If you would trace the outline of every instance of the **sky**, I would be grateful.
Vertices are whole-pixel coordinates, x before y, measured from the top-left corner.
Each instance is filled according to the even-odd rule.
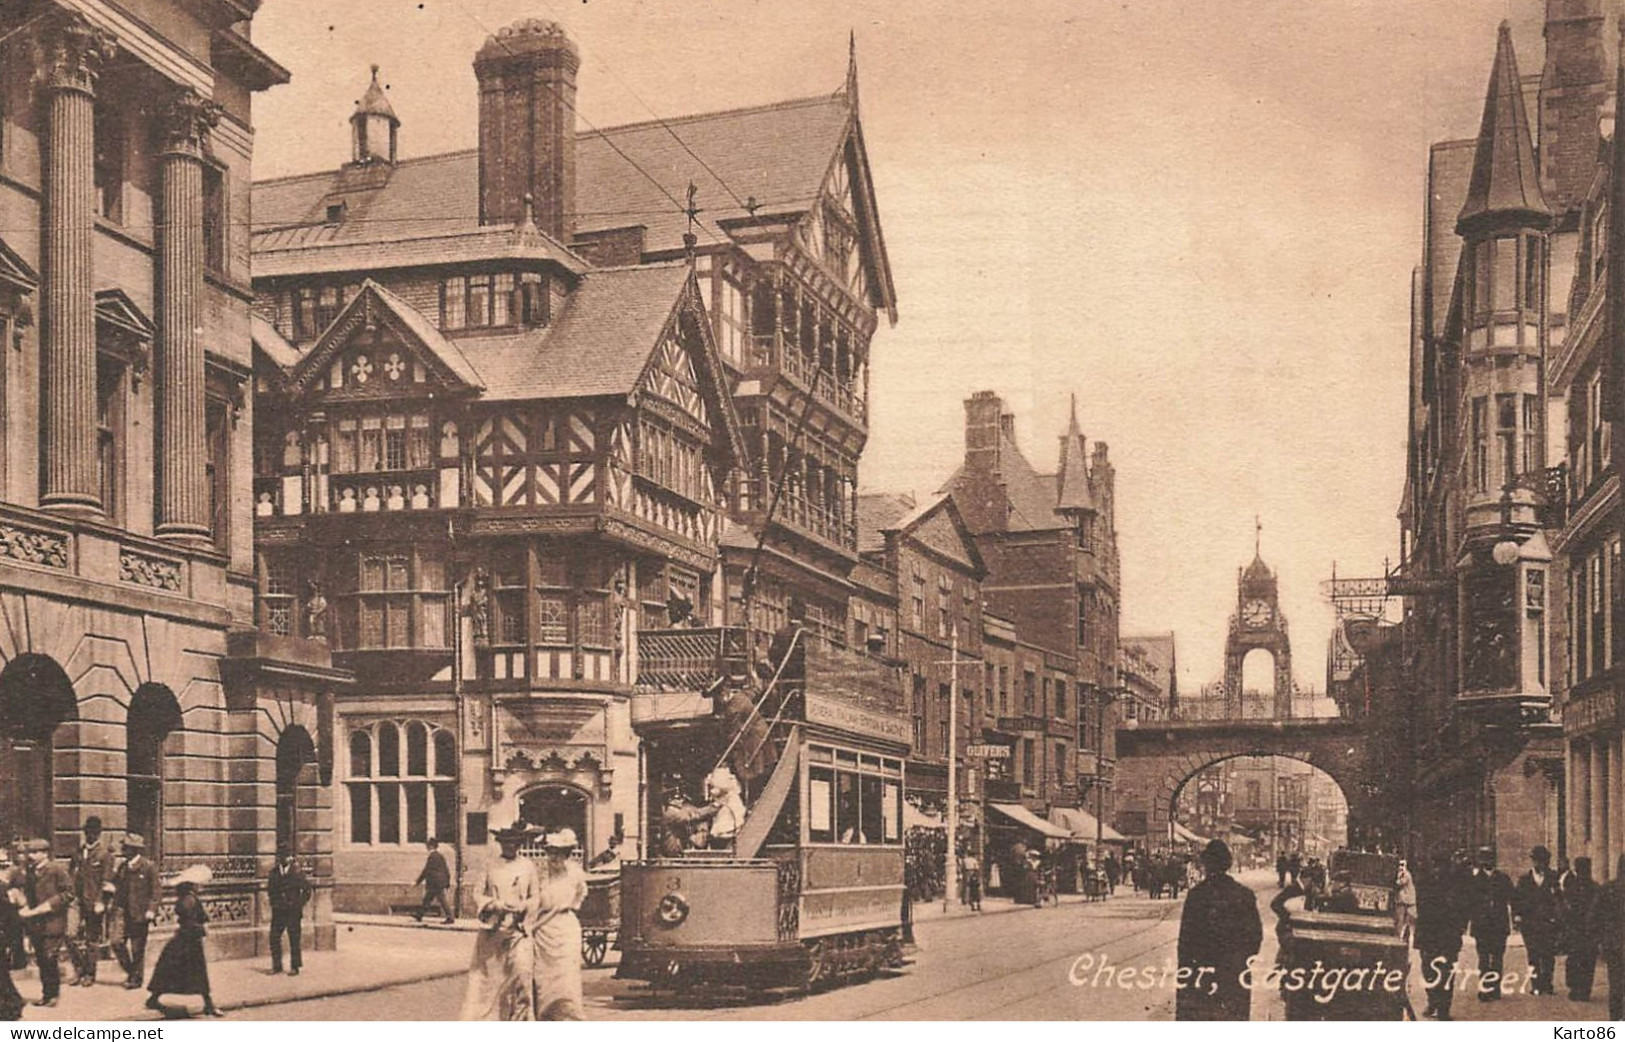
[[[1541,0],[1209,0],[961,2],[696,0],[268,0],[254,20],[254,40],[294,75],[256,100],[256,177],[335,167],[349,157],[347,118],[377,62],[401,123],[403,157],[473,147],[476,137],[473,55],[488,34],[525,16],[559,21],[582,50],[578,113],[596,127],[830,93],[845,82],[849,31],[856,33],[862,122],[899,303],[899,323],[874,337],[871,434],[859,480],[865,490],[934,491],[963,457],[963,398],[991,388],[1015,411],[1019,446],[1040,470],[1053,470],[1072,394],[1087,437],[1107,442],[1117,470],[1123,633],[1175,631],[1185,691],[1219,678],[1237,571],[1252,558],[1258,516],[1264,558],[1279,573],[1299,684],[1323,689],[1331,609],[1318,588],[1329,575],[1374,576],[1398,551],[1397,509],[1404,469],[1409,276],[1419,257],[1427,144],[1476,133],[1500,20],[1511,19],[1523,73],[1541,69]]]

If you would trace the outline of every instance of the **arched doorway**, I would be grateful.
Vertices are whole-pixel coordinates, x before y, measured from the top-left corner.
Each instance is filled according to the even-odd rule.
[[[136,689],[126,719],[127,829],[146,837],[148,855],[157,863],[162,863],[163,786],[166,738],[181,726],[182,716],[177,700],[169,688],[161,684],[147,683]]]
[[[276,839],[278,851],[302,852],[301,841],[307,823],[301,819],[315,812],[318,779],[314,744],[307,730],[298,724],[284,730],[277,743],[276,768]]]
[[[53,768],[54,732],[62,722],[77,718],[77,699],[71,682],[58,663],[44,655],[26,653],[11,660],[0,673],[0,780],[0,840],[8,842],[20,836],[50,838],[54,827]]]
[[[522,793],[519,802],[520,820],[551,833],[563,828],[572,828],[584,850],[589,842],[588,819],[590,800],[587,793],[576,786],[554,782],[540,784]]]

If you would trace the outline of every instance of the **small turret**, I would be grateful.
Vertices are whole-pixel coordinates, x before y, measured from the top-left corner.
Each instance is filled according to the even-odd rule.
[[[375,63],[371,67],[371,81],[351,117],[353,149],[352,163],[367,164],[378,162],[394,163],[397,157],[399,121],[378,79],[379,66]]]

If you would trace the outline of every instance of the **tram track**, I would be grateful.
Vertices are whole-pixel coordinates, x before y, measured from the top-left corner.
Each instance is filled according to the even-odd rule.
[[[1062,955],[1048,958],[976,980],[969,988],[983,989],[1035,973],[1051,966],[1064,966],[1068,969],[1083,952],[1074,949]],[[935,1004],[948,994],[963,996],[968,989],[962,986],[939,989],[930,994],[858,1014],[852,1019],[863,1020],[889,1017],[914,1007]],[[1104,940],[1092,940],[1091,949],[1100,950],[1128,941],[1164,926],[1172,913],[1183,907],[1182,902],[1172,901],[1153,919],[1140,920],[1145,924],[1136,929],[1131,929]],[[996,1019],[999,1011],[1019,1006],[1051,991],[1062,984],[1050,982],[1041,988],[1029,990],[994,1004],[978,1006],[977,1019]],[[1114,956],[1114,961],[1124,965],[1133,965],[1133,960],[1174,942],[1163,940],[1129,953]]]

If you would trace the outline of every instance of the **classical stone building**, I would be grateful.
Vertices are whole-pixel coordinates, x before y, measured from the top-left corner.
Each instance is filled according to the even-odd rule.
[[[403,159],[404,128],[375,77],[352,115],[352,158],[335,169],[256,185],[257,388],[278,417],[255,432],[259,618],[272,630],[303,632],[313,597],[326,604],[323,632],[359,682],[338,708],[341,897],[347,907],[378,908],[407,899],[427,836],[480,848],[492,813],[575,829],[594,850],[618,832],[640,850],[638,747],[630,713],[632,687],[651,684],[647,634],[681,625],[752,624],[765,643],[799,601],[813,634],[833,644],[895,640],[895,593],[885,575],[860,568],[854,510],[857,459],[866,438],[869,337],[895,305],[858,121],[856,68],[841,91],[806,99],[581,133],[572,114],[580,54],[558,25],[528,19],[491,36],[473,59],[481,97],[476,149]]]
[[[124,831],[141,831],[165,877],[194,862],[211,866],[215,881],[203,891],[214,952],[246,956],[264,941],[263,883],[279,840],[293,847],[315,875],[316,943],[331,945],[327,705],[346,677],[331,669],[321,645],[261,640],[254,631],[254,561],[250,488],[250,305],[248,225],[253,95],[288,78],[249,38],[252,4],[150,0],[114,5],[69,0],[0,6],[0,425],[0,777],[0,836],[44,835],[66,856],[83,819],[98,814],[115,842]]]

